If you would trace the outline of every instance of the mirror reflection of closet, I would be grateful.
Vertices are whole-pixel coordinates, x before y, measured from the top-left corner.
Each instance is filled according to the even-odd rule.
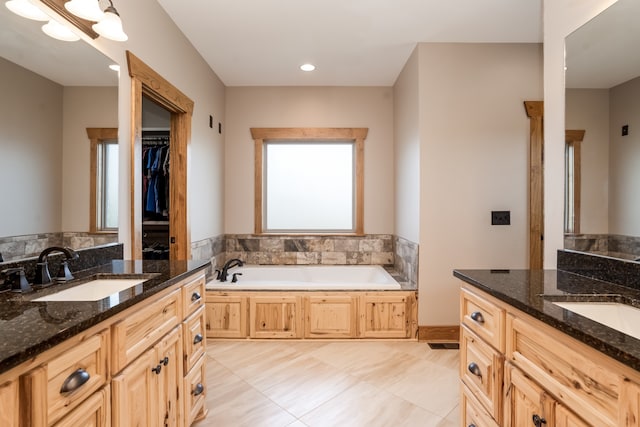
[[[145,96],[143,96],[142,109],[142,220],[142,259],[170,259],[170,241],[169,206],[170,194],[169,190],[170,138],[170,127],[171,113],[164,108]]]

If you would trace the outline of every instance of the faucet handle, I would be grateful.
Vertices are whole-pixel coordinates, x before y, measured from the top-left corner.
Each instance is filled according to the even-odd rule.
[[[11,291],[16,292],[30,292],[32,289],[26,277],[24,267],[18,267],[14,268],[10,268],[2,271],[6,276],[5,285],[11,286]]]
[[[60,268],[57,274],[56,279],[59,281],[68,281],[73,279],[74,277],[71,272],[69,268],[67,260],[63,260],[60,265]]]

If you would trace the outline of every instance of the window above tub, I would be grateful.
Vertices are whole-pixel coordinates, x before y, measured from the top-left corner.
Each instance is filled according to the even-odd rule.
[[[363,234],[364,140],[368,132],[367,128],[251,128],[252,136],[255,142],[255,234]]]

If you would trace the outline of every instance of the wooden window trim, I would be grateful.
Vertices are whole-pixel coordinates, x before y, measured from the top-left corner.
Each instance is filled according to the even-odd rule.
[[[585,130],[565,130],[565,144],[573,146],[573,164],[574,180],[573,178],[574,196],[573,203],[574,209],[573,232],[569,234],[580,234],[580,217],[581,195],[581,144],[584,138]]]
[[[99,230],[97,226],[97,195],[98,191],[97,170],[97,148],[100,143],[107,140],[118,140],[118,128],[86,128],[87,134],[90,141],[90,226],[89,233],[99,233],[112,234],[117,232],[106,230]]]
[[[350,140],[355,142],[356,183],[355,198],[355,233],[305,233],[303,234],[323,235],[327,234],[336,235],[364,235],[364,141],[368,133],[368,128],[251,128],[251,134],[254,141],[255,172],[254,179],[255,188],[254,209],[254,228],[255,234],[270,234],[263,231],[263,148],[265,141],[273,140],[284,141],[290,140],[307,141],[313,141]]]

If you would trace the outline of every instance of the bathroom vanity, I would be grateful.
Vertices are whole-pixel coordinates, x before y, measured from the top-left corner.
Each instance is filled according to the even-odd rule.
[[[205,373],[204,290],[206,261],[113,261],[108,264],[77,273],[75,281],[23,295],[7,292],[0,294],[0,426],[75,426],[79,425],[114,426],[151,425],[187,426],[205,415],[204,401],[206,396]],[[115,278],[143,278],[143,282],[106,298],[92,301],[33,301],[73,286],[85,280]]]
[[[609,260],[602,258],[571,272],[563,270],[455,270],[454,275],[464,281],[460,292],[461,337],[460,341],[461,417],[463,426],[640,426],[640,338],[640,323],[623,332],[624,325],[609,327],[599,322],[611,320],[586,312],[578,314],[568,302],[581,302],[583,307],[602,307],[600,303],[608,303],[609,308],[628,308],[640,302],[640,291],[627,283],[623,286],[587,276],[606,274],[626,277],[638,267],[634,264],[603,267]]]

